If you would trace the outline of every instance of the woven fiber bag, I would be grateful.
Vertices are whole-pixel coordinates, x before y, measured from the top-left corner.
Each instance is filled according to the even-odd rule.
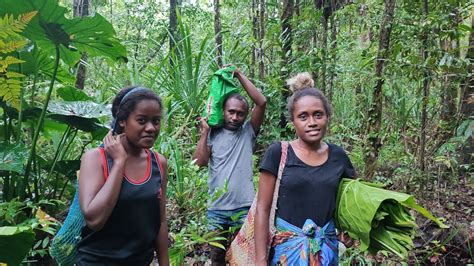
[[[79,198],[78,193],[78,189],[76,189],[76,193],[72,202],[67,216],[62,226],[53,239],[50,248],[50,255],[54,258],[58,265],[74,265],[75,260],[77,253],[77,245],[81,239],[81,233],[82,227],[86,224],[83,216],[80,209]]]
[[[258,192],[257,192],[246,218],[240,230],[234,240],[233,240],[227,253],[227,258],[230,265],[239,265],[244,266],[251,265],[255,265],[255,238],[254,231],[256,207],[257,205]],[[270,244],[276,232],[275,223],[275,215],[280,183],[287,156],[288,142],[282,140],[281,145],[281,155],[278,174],[273,194],[273,198],[271,208],[269,219],[269,238],[267,248],[267,256],[270,249]]]

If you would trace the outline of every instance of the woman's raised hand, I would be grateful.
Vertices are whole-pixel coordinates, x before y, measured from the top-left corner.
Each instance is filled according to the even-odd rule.
[[[113,135],[112,130],[110,130],[108,134],[105,136],[103,141],[105,150],[109,156],[111,156],[114,161],[122,160],[124,163],[126,160],[128,155],[123,145],[123,141],[125,141],[125,135],[124,133],[116,135]]]

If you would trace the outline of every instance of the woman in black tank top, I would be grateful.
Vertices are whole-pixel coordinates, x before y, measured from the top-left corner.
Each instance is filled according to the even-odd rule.
[[[167,162],[163,156],[150,150],[159,134],[163,106],[160,98],[151,90],[141,87],[132,87],[121,90],[113,101],[112,112],[114,118],[113,129],[105,136],[102,146],[88,151],[82,156],[79,181],[79,195],[81,210],[87,223],[82,230],[82,238],[77,247],[78,253],[76,260],[76,265],[150,265],[156,250],[160,265],[169,265],[168,246],[168,231],[165,206],[166,202]]]

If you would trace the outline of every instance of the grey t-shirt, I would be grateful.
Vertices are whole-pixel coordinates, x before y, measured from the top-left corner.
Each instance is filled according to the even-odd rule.
[[[233,131],[224,128],[212,129],[208,136],[208,145],[211,149],[211,154],[209,164],[209,178],[208,182],[211,199],[208,205],[208,210],[232,210],[243,207],[247,207],[251,205],[255,194],[253,183],[253,163],[252,161],[253,147],[256,137],[254,130],[248,119],[239,130]],[[226,192],[216,199],[212,196],[216,190]]]

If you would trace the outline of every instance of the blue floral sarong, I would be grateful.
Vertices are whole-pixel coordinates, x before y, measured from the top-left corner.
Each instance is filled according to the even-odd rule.
[[[282,219],[277,217],[276,222],[277,231],[272,243],[273,254],[270,265],[338,265],[338,241],[333,220],[330,221],[322,227],[317,226],[311,219],[307,219],[302,229],[289,223]]]

